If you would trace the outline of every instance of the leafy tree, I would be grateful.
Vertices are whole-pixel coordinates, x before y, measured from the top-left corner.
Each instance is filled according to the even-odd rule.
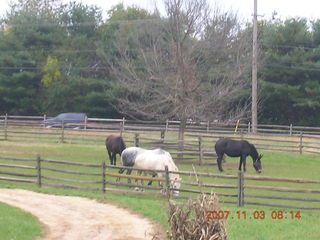
[[[51,114],[55,114],[59,112],[72,111],[84,111],[90,116],[104,115],[107,112],[101,108],[97,113],[97,108],[90,108],[87,104],[86,100],[87,95],[92,96],[92,92],[103,92],[103,82],[100,78],[99,71],[97,67],[97,60],[95,43],[96,39],[96,30],[99,23],[101,23],[101,14],[99,9],[81,4],[73,2],[65,6],[59,13],[59,24],[57,27],[64,33],[60,36],[61,42],[61,46],[54,51],[55,57],[55,61],[48,62],[45,66],[43,80],[47,80],[49,76],[50,86],[43,89],[43,111]],[[59,81],[52,81],[53,74],[59,74]],[[98,101],[105,103],[105,96],[101,99],[94,98]],[[97,94],[94,96],[102,96],[102,94]],[[48,76],[48,70],[52,72]],[[97,83],[101,86],[96,87]]]
[[[48,56],[46,65],[45,65],[43,70],[44,74],[42,79],[41,81],[44,86],[44,87],[48,87],[54,82],[61,80],[61,73],[58,68],[59,64],[58,60],[54,57]]]

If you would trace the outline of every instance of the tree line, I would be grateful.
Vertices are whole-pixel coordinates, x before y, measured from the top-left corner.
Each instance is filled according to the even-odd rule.
[[[236,15],[230,11],[223,12],[217,8],[211,9],[206,0],[164,0],[165,17],[156,9],[152,12],[134,6],[125,8],[122,4],[112,7],[104,20],[101,8],[80,3],[51,0],[17,0],[11,4],[10,10],[1,18],[0,45],[0,113],[27,115],[54,115],[61,112],[86,112],[89,117],[106,117],[110,118],[123,116],[140,119],[174,119],[181,120],[183,128],[188,119],[218,121],[242,119],[250,122],[251,84],[252,24],[240,22]],[[320,53],[320,21],[302,18],[278,19],[275,13],[272,19],[259,21],[259,44],[260,48],[258,77],[259,97],[259,122],[279,124],[318,125],[320,111],[320,79],[319,75]]]

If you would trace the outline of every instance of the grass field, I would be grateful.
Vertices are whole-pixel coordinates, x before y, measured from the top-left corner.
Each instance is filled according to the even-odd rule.
[[[17,208],[4,204],[0,202],[0,239],[15,240],[32,240],[37,238],[42,235],[43,231],[43,227],[37,218],[28,213],[26,213]]]
[[[227,211],[230,211],[230,215],[227,221],[227,232],[229,236],[228,240],[278,240],[285,239],[296,240],[300,239],[315,240],[320,238],[320,230],[319,225],[320,211],[301,210],[300,214],[301,218],[296,218],[292,219],[290,211],[298,211],[294,209],[285,209],[248,206],[241,208],[228,204],[223,204],[222,208]],[[104,145],[53,144],[55,143],[21,143],[6,141],[0,143],[0,156],[22,157],[35,158],[38,153],[44,158],[100,164],[102,160],[107,159]],[[104,195],[100,192],[91,192],[72,190],[55,189],[46,187],[39,189],[36,185],[30,184],[7,182],[1,181],[0,187],[21,188],[25,188],[37,191],[48,192],[59,194],[84,196],[97,199],[101,201],[109,201],[134,210],[162,224],[165,229],[168,229],[166,203],[165,199],[154,196],[148,196],[126,195],[118,193],[107,193]],[[263,151],[264,156],[262,160],[263,170],[262,176],[299,178],[320,180],[320,158],[316,155],[302,155],[291,153],[282,153]],[[225,174],[237,175],[238,159],[234,159],[228,158],[226,163],[224,163]],[[207,166],[194,166],[198,172],[218,173],[217,167],[212,165]],[[286,211],[286,216],[281,219],[272,219],[271,215],[273,211]],[[248,158],[247,163],[248,175],[257,175],[252,168],[252,161]],[[178,164],[179,170],[192,171],[192,165]],[[264,219],[255,219],[254,211],[262,212],[266,215]],[[306,187],[310,188],[312,187],[302,184],[300,188]],[[269,185],[275,185],[280,184],[270,182]],[[216,182],[224,182],[220,178]],[[244,211],[247,215],[244,219]],[[0,235],[0,239],[5,239]]]

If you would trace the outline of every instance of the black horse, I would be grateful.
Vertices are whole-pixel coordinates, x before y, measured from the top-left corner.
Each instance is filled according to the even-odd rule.
[[[240,157],[239,170],[240,172],[243,164],[243,170],[246,171],[246,157],[250,155],[253,160],[253,166],[258,173],[261,173],[262,168],[261,161],[262,156],[261,154],[259,155],[254,145],[245,140],[239,140],[241,141],[234,140],[227,138],[221,138],[216,142],[215,146],[215,150],[217,155],[217,159],[218,167],[221,172],[223,171],[222,164],[221,164],[224,154],[225,154],[231,157]]]
[[[112,165],[116,165],[116,154],[118,154],[121,156],[122,151],[126,148],[126,146],[121,136],[117,136],[111,135],[106,138],[106,143],[105,141],[107,151],[109,156],[111,166]]]

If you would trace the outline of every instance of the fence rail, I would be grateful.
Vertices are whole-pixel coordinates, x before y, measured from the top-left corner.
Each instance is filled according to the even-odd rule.
[[[170,121],[160,122],[152,121],[148,122],[144,121],[135,121],[123,119],[107,119],[89,118],[88,123],[84,125],[80,125],[75,129],[71,129],[66,127],[56,128],[47,128],[43,123],[47,116],[14,116],[4,115],[0,117],[0,140],[38,142],[88,144],[104,144],[106,136],[113,133],[122,135],[128,146],[138,146],[146,148],[151,148],[160,147],[169,151],[172,155],[185,163],[196,163],[200,165],[207,164],[215,164],[215,157],[214,144],[220,137],[230,137],[238,140],[243,139],[247,140],[256,145],[258,150],[265,150],[316,154],[320,154],[320,128],[312,127],[287,126],[275,125],[264,125],[262,124],[258,126],[258,134],[251,134],[251,130],[250,123],[246,124],[239,124],[236,129],[235,123],[221,123],[207,122],[195,123],[191,122],[187,124],[183,146],[183,151],[179,150],[179,140],[177,139],[178,121]]]
[[[79,127],[83,127],[85,129],[111,129],[119,131],[154,131],[165,130],[165,132],[172,131],[178,131],[179,127],[180,121],[173,121],[169,120],[165,121],[147,121],[129,120],[124,118],[120,119],[90,118],[88,120],[85,124],[79,124]],[[187,122],[186,130],[191,132],[208,133],[214,133],[218,132],[225,133],[234,133],[235,131],[245,133],[250,133],[252,130],[250,122],[237,124],[237,122],[219,122],[215,121],[199,122],[191,120]],[[289,135],[289,136],[302,134],[307,135],[315,135],[320,136],[320,127],[298,126],[294,126],[293,124],[287,125],[258,124],[257,129],[257,134],[267,134],[269,133],[274,134]],[[6,115],[0,115],[0,123],[11,125],[9,124],[24,126],[38,126],[40,125],[45,126],[44,121],[50,117],[45,115],[41,116],[24,116],[10,115],[4,114]]]
[[[39,187],[48,186],[46,187],[73,189],[84,191],[101,191],[107,194],[109,191],[116,192],[142,194],[163,195],[158,192],[164,187],[157,186],[141,185],[137,183],[127,182],[127,180],[135,181],[140,180],[164,183],[165,196],[171,198],[175,197],[169,193],[175,190],[180,192],[179,198],[194,198],[198,197],[200,193],[209,194],[215,192],[220,198],[221,202],[236,204],[239,206],[254,205],[303,209],[313,209],[320,210],[320,180],[251,176],[246,176],[243,172],[239,172],[238,176],[232,175],[211,174],[207,173],[182,171],[168,171],[168,169],[162,171],[167,177],[170,173],[179,174],[183,180],[179,189],[175,189],[170,186],[168,177],[162,178],[158,177],[137,176],[116,173],[119,168],[124,168],[136,171],[144,171],[141,169],[108,165],[103,161],[99,164],[89,164],[81,162],[43,159],[39,156],[32,159],[16,158],[0,156],[0,181],[5,181],[31,184],[35,184]],[[258,183],[275,182],[278,186],[271,186],[261,185]],[[144,192],[131,190],[134,188],[144,189]],[[118,177],[123,178],[123,181],[117,181]],[[3,166],[6,170],[2,171]]]

